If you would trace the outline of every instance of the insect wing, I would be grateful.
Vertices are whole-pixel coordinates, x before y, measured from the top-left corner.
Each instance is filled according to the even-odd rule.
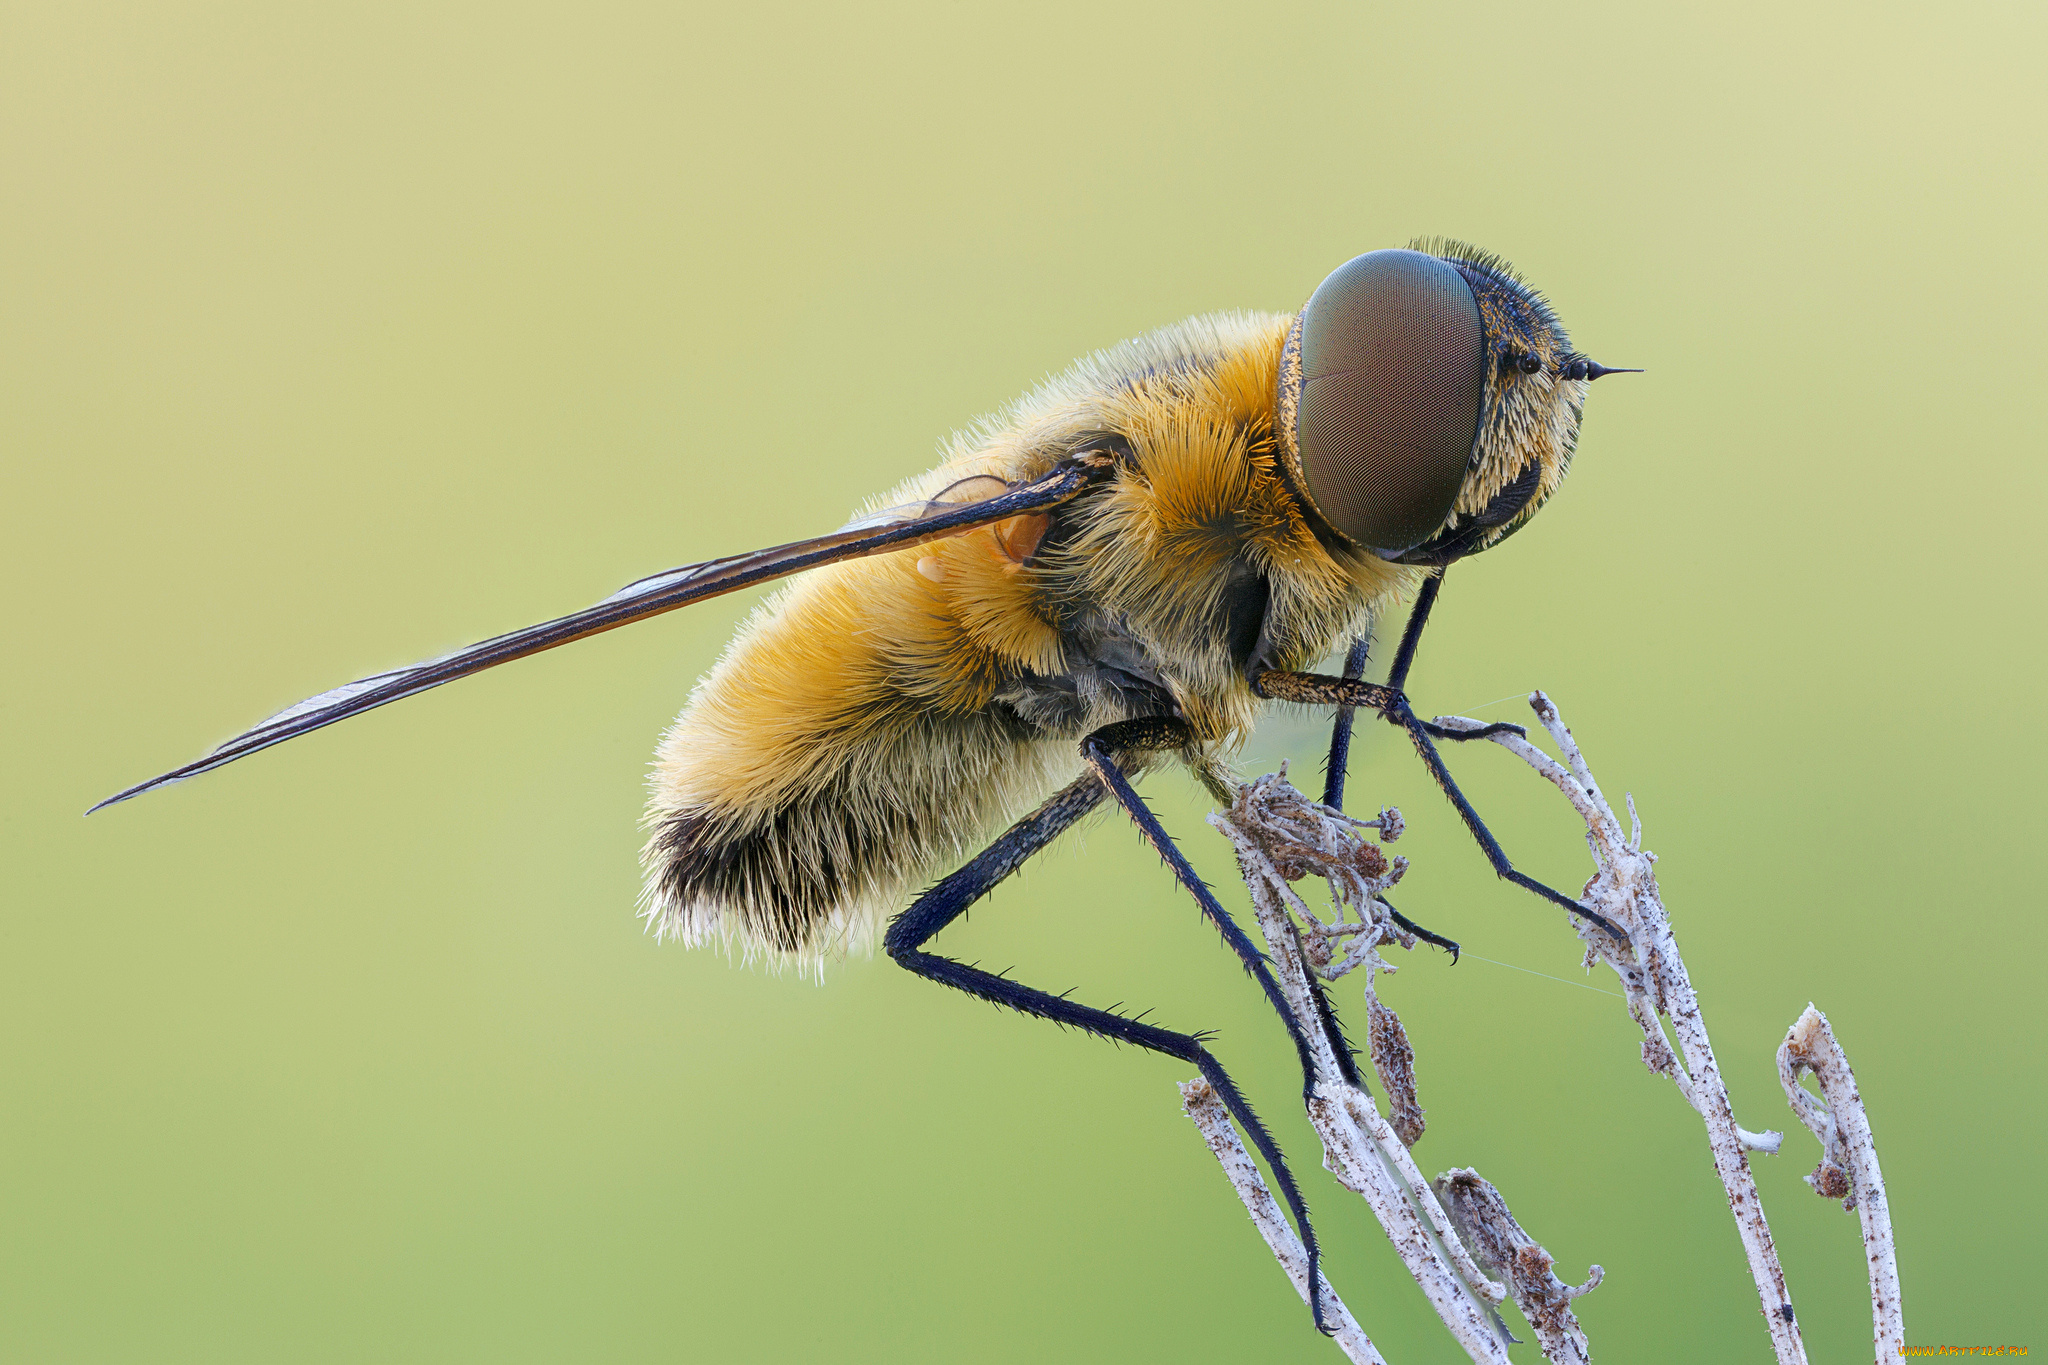
[[[1040,479],[1014,485],[986,476],[962,480],[928,501],[871,514],[825,536],[671,569],[636,581],[583,611],[491,638],[414,666],[361,678],[291,706],[197,760],[107,797],[86,813],[219,767],[260,750],[389,703],[508,662],[697,602],[824,564],[901,549],[1063,503],[1110,475],[1114,465],[1108,458],[1085,456],[1062,463]]]

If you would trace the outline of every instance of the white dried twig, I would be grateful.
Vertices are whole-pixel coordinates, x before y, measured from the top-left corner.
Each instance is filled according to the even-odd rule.
[[[1824,1015],[1810,1003],[1789,1031],[1777,1054],[1782,1089],[1795,1113],[1820,1142],[1823,1150],[1820,1166],[1805,1179],[1822,1197],[1842,1199],[1844,1209],[1858,1211],[1865,1248],[1872,1305],[1875,1359],[1897,1359],[1904,1351],[1903,1313],[1895,1251],[1885,1191],[1872,1134],[1852,1070]],[[1819,1083],[1825,1105],[1799,1083],[1804,1072],[1811,1072]]]
[[[1601,1282],[1600,1266],[1578,1287],[1557,1280],[1550,1256],[1521,1229],[1494,1188],[1471,1170],[1453,1170],[1429,1186],[1407,1152],[1424,1127],[1414,1085],[1413,1054],[1398,1020],[1373,991],[1376,972],[1395,970],[1378,951],[1386,944],[1415,945],[1378,896],[1400,879],[1407,865],[1359,836],[1372,828],[1388,843],[1402,832],[1398,811],[1364,822],[1312,802],[1286,783],[1283,772],[1241,787],[1229,810],[1209,818],[1233,843],[1288,1009],[1311,1045],[1317,1077],[1307,1105],[1331,1172],[1368,1202],[1432,1306],[1473,1360],[1505,1363],[1508,1334],[1495,1308],[1511,1292],[1552,1362],[1586,1365],[1590,1350],[1569,1303]],[[1668,1078],[1700,1117],[1748,1259],[1778,1365],[1805,1365],[1805,1353],[1785,1280],[1747,1159],[1748,1151],[1778,1152],[1782,1133],[1751,1133],[1736,1124],[1697,999],[1670,928],[1632,798],[1627,837],[1550,700],[1538,691],[1529,702],[1564,757],[1561,763],[1510,730],[1487,734],[1559,788],[1584,820],[1596,871],[1581,893],[1582,902],[1624,932],[1625,942],[1591,920],[1575,919],[1588,968],[1605,961],[1619,976],[1646,1067]],[[1789,1103],[1825,1149],[1809,1184],[1861,1213],[1872,1295],[1875,1350],[1880,1361],[1901,1353],[1904,1335],[1898,1276],[1881,1172],[1852,1071],[1819,1010],[1809,1005],[1779,1051],[1780,1075]],[[1307,1297],[1306,1259],[1216,1099],[1200,1081],[1183,1086],[1188,1109],[1297,1289]],[[1392,1123],[1356,1085],[1327,1032],[1317,979],[1331,981],[1364,967],[1372,1059],[1388,1092]],[[1353,1360],[1379,1358],[1325,1281],[1324,1301]],[[1312,872],[1329,881],[1335,914],[1320,919],[1289,885]],[[1438,717],[1436,725],[1465,732],[1488,728],[1467,717]],[[1818,1078],[1825,1105],[1798,1084],[1807,1070]],[[1670,1019],[1676,1051],[1661,1021]]]
[[[1649,1070],[1668,1077],[1705,1122],[1715,1167],[1735,1218],[1779,1365],[1804,1365],[1806,1357],[1785,1279],[1746,1157],[1747,1150],[1776,1151],[1781,1134],[1752,1134],[1737,1126],[1699,1006],[1659,896],[1653,870],[1655,856],[1641,848],[1641,824],[1630,798],[1631,829],[1627,838],[1555,708],[1541,691],[1531,694],[1530,705],[1565,757],[1561,764],[1513,732],[1497,732],[1488,738],[1513,752],[1560,789],[1584,820],[1597,870],[1580,899],[1629,934],[1625,945],[1583,918],[1572,921],[1586,948],[1585,966],[1604,961],[1618,973],[1631,1014],[1643,1032],[1642,1057]],[[1435,723],[1450,729],[1481,730],[1483,723],[1463,717],[1439,717]],[[1670,1018],[1683,1064],[1666,1037],[1659,1016]]]
[[[1306,1250],[1266,1186],[1258,1168],[1246,1152],[1230,1120],[1227,1109],[1206,1080],[1198,1079],[1181,1084],[1184,1106],[1240,1196],[1255,1225],[1306,1304],[1309,1296]],[[1326,1281],[1319,1275],[1326,1321],[1332,1329],[1332,1339],[1356,1365],[1386,1365],[1383,1358]]]

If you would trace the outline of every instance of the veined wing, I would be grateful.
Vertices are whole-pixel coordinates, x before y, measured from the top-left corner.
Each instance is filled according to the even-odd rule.
[[[1040,479],[1012,485],[986,475],[959,481],[928,501],[869,515],[825,536],[680,567],[636,581],[586,610],[489,639],[410,667],[359,679],[291,706],[197,760],[119,792],[93,806],[87,813],[213,769],[255,752],[367,711],[492,667],[713,597],[823,564],[897,550],[1063,503],[1111,475],[1115,464],[1108,456],[1086,454],[1062,463]]]

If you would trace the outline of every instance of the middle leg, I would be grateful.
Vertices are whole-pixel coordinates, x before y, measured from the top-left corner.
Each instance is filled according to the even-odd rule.
[[[1315,1051],[1274,977],[1269,962],[1215,896],[1129,781],[1117,759],[1121,751],[1185,748],[1191,737],[1185,723],[1171,718],[1147,718],[1111,724],[1085,738],[1081,752],[1107,792],[1133,821],[1255,981],[1283,1022],[1297,1049],[1303,1074],[1303,1099],[1311,1095],[1320,1074]],[[1313,979],[1310,986],[1319,995],[1319,1011],[1342,1079],[1354,1086],[1362,1085],[1350,1048]]]

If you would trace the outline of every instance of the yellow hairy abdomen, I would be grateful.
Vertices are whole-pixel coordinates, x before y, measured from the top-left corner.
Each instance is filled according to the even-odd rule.
[[[918,571],[918,560],[939,557],[968,577],[973,557],[994,558],[985,530],[950,542],[827,567],[802,576],[761,607],[698,688],[658,749],[649,805],[648,899],[659,932],[689,941],[721,940],[808,963],[871,944],[881,920],[903,907],[914,884],[970,855],[992,822],[1036,800],[1079,766],[1072,744],[1031,738],[989,705],[1000,662],[949,604],[946,584]]]

